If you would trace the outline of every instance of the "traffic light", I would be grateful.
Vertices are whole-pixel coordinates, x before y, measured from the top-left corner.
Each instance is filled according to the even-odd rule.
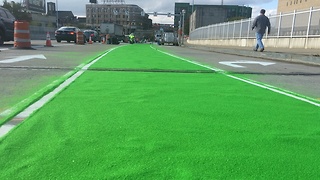
[[[171,17],[171,13],[168,13],[167,16],[170,17]]]
[[[154,16],[156,17],[157,16],[157,12],[154,12]]]

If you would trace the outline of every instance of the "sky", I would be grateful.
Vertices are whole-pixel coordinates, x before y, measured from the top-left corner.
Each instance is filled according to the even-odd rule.
[[[147,13],[151,13],[155,12],[162,13],[174,13],[174,2],[181,2],[193,4],[198,5],[198,4],[211,5],[221,5],[222,0],[125,0],[125,4],[134,4],[140,6]],[[267,16],[271,15],[275,15],[277,11],[278,0],[223,0],[224,5],[241,5],[252,7],[253,9],[252,17],[259,15],[260,8],[266,9],[266,14]],[[86,4],[89,4],[89,0],[47,0],[47,2],[58,2],[58,10],[63,11],[72,11],[75,16],[85,16],[85,8]],[[173,17],[160,16],[154,17],[153,14],[150,14],[149,18],[153,20],[153,23],[173,24]],[[21,4],[22,0],[13,0]],[[97,0],[99,4],[103,2],[103,0]]]

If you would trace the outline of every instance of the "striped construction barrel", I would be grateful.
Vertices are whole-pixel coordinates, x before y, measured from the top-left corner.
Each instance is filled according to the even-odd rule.
[[[14,24],[14,47],[24,49],[30,49],[31,47],[30,33],[29,28],[29,22],[23,21],[15,21]]]
[[[77,44],[84,45],[85,43],[84,39],[84,35],[83,32],[79,31],[76,33],[76,40]]]

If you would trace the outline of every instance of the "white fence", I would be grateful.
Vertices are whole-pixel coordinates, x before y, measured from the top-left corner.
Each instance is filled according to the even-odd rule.
[[[307,11],[296,12],[286,14],[282,14],[275,16],[271,16],[269,17],[271,25],[271,33],[265,36],[272,38],[309,38],[320,37],[320,9],[315,9],[311,8]],[[255,32],[251,28],[252,22],[255,19],[251,18],[243,20],[224,23],[216,24],[198,28],[191,32],[189,38],[191,40],[207,40],[230,39],[244,39],[255,38]]]

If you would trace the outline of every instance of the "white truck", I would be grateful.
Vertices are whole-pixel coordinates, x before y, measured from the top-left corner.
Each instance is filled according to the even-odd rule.
[[[100,25],[100,36],[102,37],[106,37],[108,34],[108,39],[107,43],[112,44],[119,44],[119,40],[120,41],[124,39],[123,26],[121,25],[116,24],[112,23],[103,23],[101,24]]]

